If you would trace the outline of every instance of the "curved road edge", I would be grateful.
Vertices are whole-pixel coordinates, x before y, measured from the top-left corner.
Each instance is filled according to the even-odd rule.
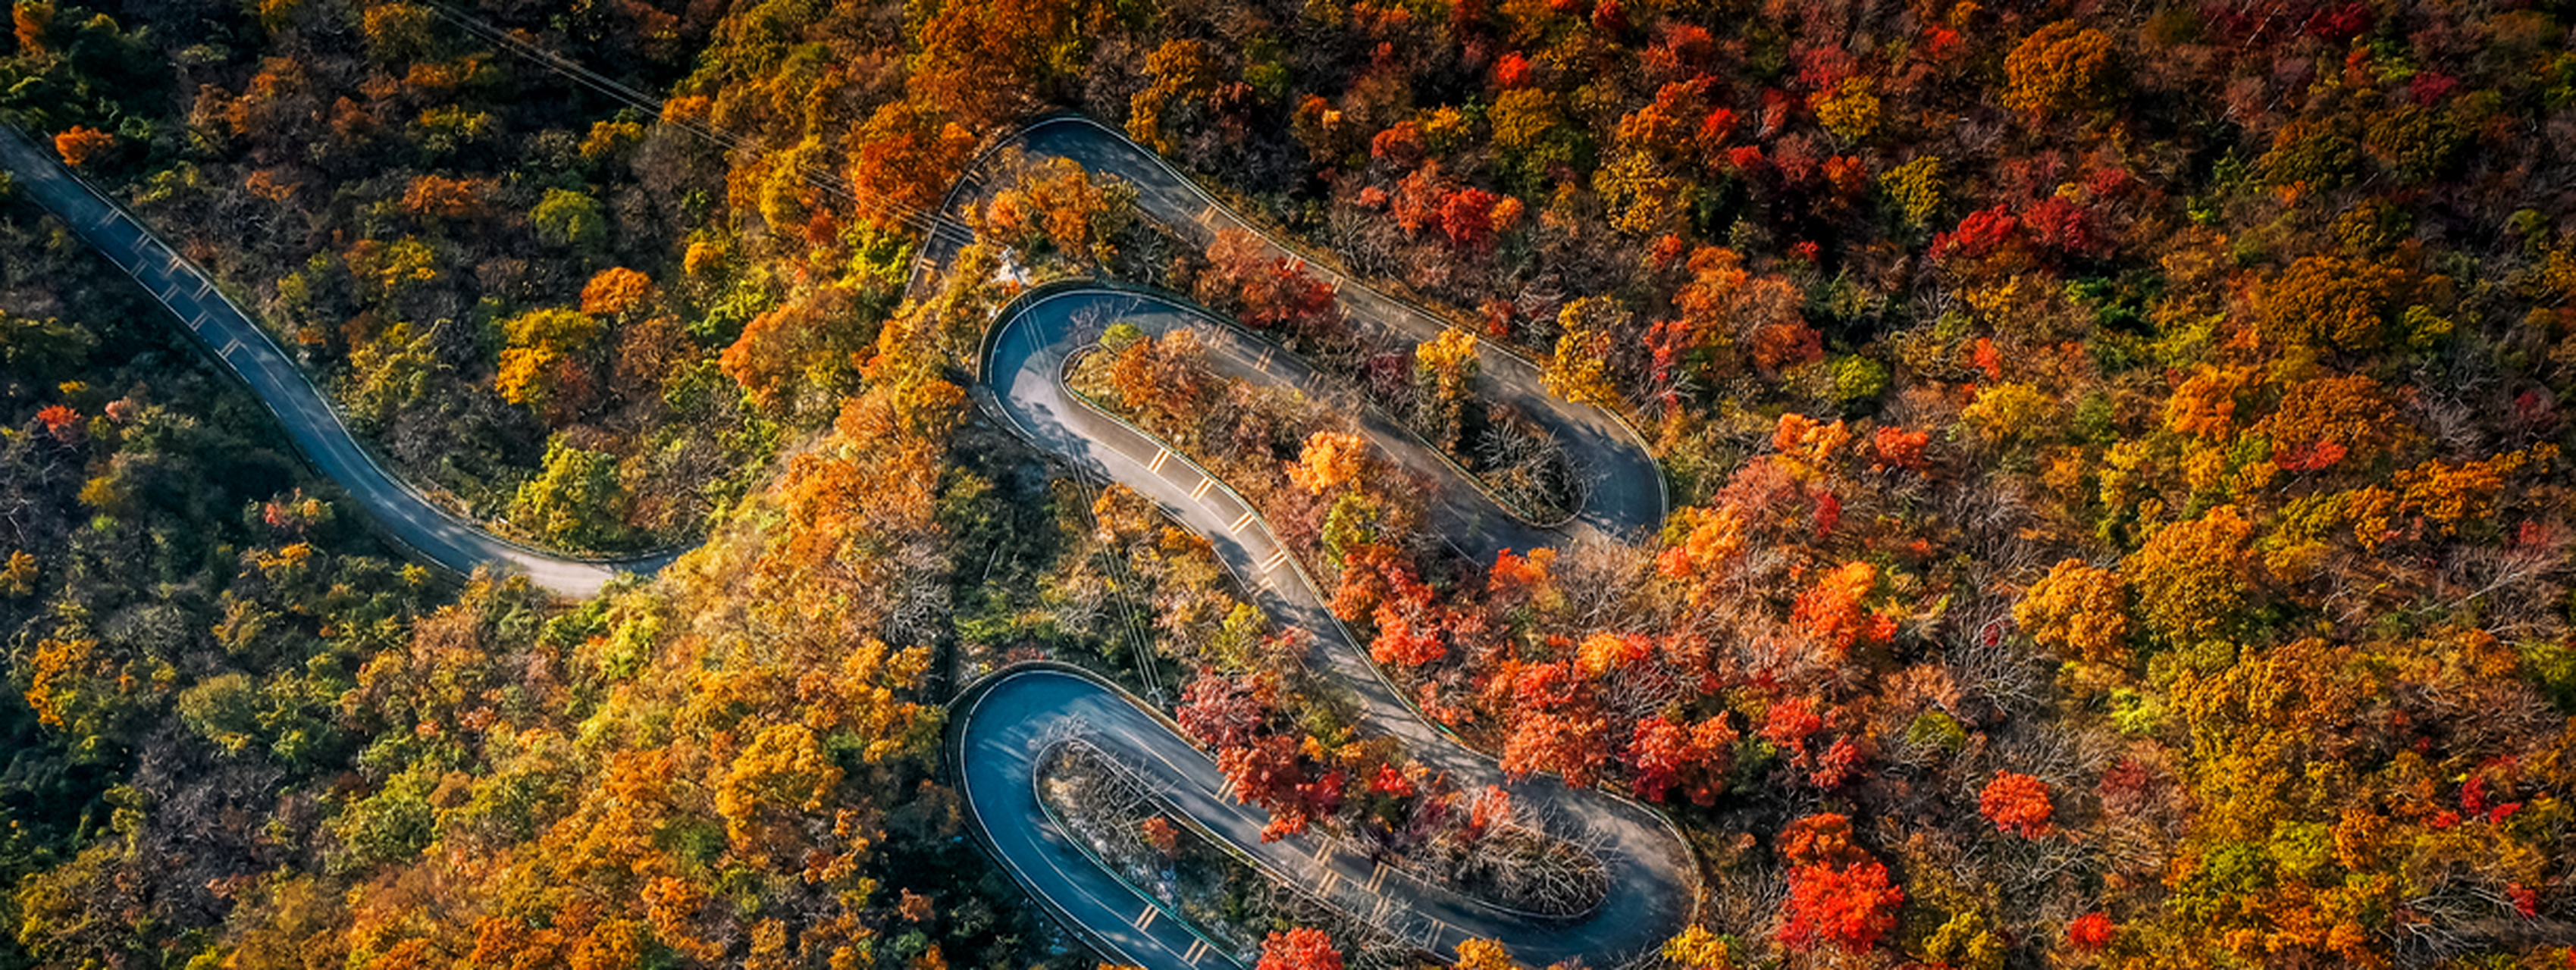
[[[1204,245],[1221,224],[1251,234],[1278,256],[1293,259],[1335,287],[1336,300],[1355,323],[1396,333],[1419,343],[1452,326],[1446,317],[1407,299],[1384,293],[1363,279],[1258,226],[1161,157],[1115,129],[1078,113],[1058,112],[1039,117],[983,148],[944,198],[935,219],[950,223],[970,191],[985,186],[983,166],[1014,146],[1027,156],[1067,158],[1091,172],[1115,175],[1137,189],[1136,206],[1174,232]],[[1480,396],[1512,400],[1557,436],[1579,468],[1593,478],[1570,523],[1544,527],[1563,532],[1587,529],[1613,539],[1632,540],[1643,529],[1659,528],[1671,505],[1669,486],[1644,434],[1617,409],[1565,401],[1541,390],[1541,364],[1510,346],[1482,339],[1476,344],[1484,368],[1475,385]],[[928,268],[946,263],[960,246],[950,236],[928,240],[916,260],[915,282],[929,278]]]
[[[200,345],[245,384],[278,421],[304,457],[323,476],[335,481],[368,511],[383,533],[421,559],[462,575],[488,565],[527,575],[535,585],[562,596],[589,598],[619,572],[654,573],[694,546],[617,559],[568,557],[515,543],[454,515],[384,468],[352,433],[336,409],[305,372],[200,268],[185,258],[99,188],[60,165],[13,126],[0,126],[0,164],[28,194],[152,295]]]
[[[1206,538],[1255,603],[1282,626],[1306,629],[1316,640],[1314,659],[1351,690],[1371,731],[1401,738],[1416,759],[1468,785],[1502,784],[1522,807],[1564,819],[1599,842],[1611,871],[1610,896],[1589,919],[1538,922],[1428,886],[1383,896],[1373,891],[1386,881],[1362,852],[1258,841],[1260,813],[1222,798],[1203,802],[1190,813],[1275,874],[1333,893],[1369,893],[1336,908],[1357,912],[1444,959],[1466,938],[1493,938],[1533,965],[1586,956],[1597,966],[1653,949],[1691,917],[1699,894],[1697,866],[1671,820],[1641,804],[1602,790],[1569,790],[1550,777],[1509,782],[1494,763],[1421,718],[1331,615],[1301,568],[1279,575],[1291,559],[1253,508],[1202,470],[1140,431],[1084,405],[1060,382],[1062,359],[1108,319],[1146,320],[1148,330],[1191,323],[1196,312],[1145,294],[1094,285],[1059,285],[1032,291],[1005,308],[984,346],[992,378],[981,397],[1011,429],[1082,473],[1125,483]],[[982,701],[969,709],[952,752],[976,822],[1014,876],[1060,915],[1081,911],[1086,935],[1123,937],[1149,928],[1119,910],[1147,907],[1144,899],[1108,872],[1041,855],[1043,818],[1012,807],[1029,787],[1022,773],[1018,793],[999,775],[974,776],[1031,756],[1025,724],[1063,719],[1062,706],[1080,699],[1064,695],[1055,702],[1019,704],[1002,713]],[[1212,765],[1161,719],[1122,698],[1123,715],[1091,706],[1089,720],[1129,724],[1117,743],[1155,747],[1166,764],[1207,763],[1202,782],[1181,789],[1221,787]],[[1167,957],[1147,964],[1158,970],[1184,970],[1197,964]],[[1023,728],[984,741],[993,719]],[[1031,879],[1041,862],[1049,876]],[[1333,872],[1312,871],[1329,860]]]

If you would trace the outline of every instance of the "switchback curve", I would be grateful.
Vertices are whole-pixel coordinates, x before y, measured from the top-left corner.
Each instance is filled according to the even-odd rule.
[[[984,344],[982,402],[1021,435],[1085,473],[1125,484],[1204,537],[1268,617],[1314,636],[1312,658],[1351,688],[1367,729],[1402,739],[1410,755],[1468,785],[1497,784],[1512,792],[1516,805],[1553,816],[1591,837],[1610,870],[1610,897],[1579,918],[1544,920],[1507,912],[1432,886],[1386,878],[1367,856],[1313,834],[1263,844],[1264,813],[1224,798],[1222,774],[1164,720],[1110,687],[1060,670],[1011,668],[971,690],[953,727],[951,757],[977,829],[1008,870],[1046,905],[1124,960],[1157,970],[1184,970],[1226,962],[1183,923],[1091,861],[1043,819],[1033,781],[1044,738],[1078,730],[1123,760],[1146,766],[1174,805],[1275,876],[1447,959],[1466,938],[1498,939],[1523,963],[1538,965],[1579,958],[1599,967],[1650,951],[1684,925],[1697,903],[1696,865],[1675,829],[1636,802],[1542,778],[1509,783],[1493,760],[1459,743],[1413,710],[1325,606],[1321,592],[1248,503],[1163,442],[1085,403],[1062,384],[1063,362],[1111,322],[1130,322],[1153,334],[1190,326],[1210,337],[1211,361],[1234,377],[1295,383],[1314,379],[1284,356],[1259,351],[1258,340],[1176,299],[1132,288],[1062,284],[1026,294],[1005,310]],[[1547,399],[1526,360],[1488,351],[1485,394],[1512,399],[1550,423],[1598,469],[1642,469],[1647,480],[1605,478],[1566,528],[1546,531],[1515,522],[1469,489],[1442,488],[1434,525],[1466,530],[1470,556],[1540,539],[1631,538],[1662,520],[1665,500],[1659,473],[1627,428],[1606,412]],[[1142,150],[1079,118],[1033,125],[1018,137],[1025,150],[1067,158],[1140,183],[1140,205],[1168,223],[1212,224],[1231,217]],[[1386,326],[1420,337],[1438,333],[1437,320],[1336,277],[1344,306],[1362,326]],[[1409,465],[1438,477],[1446,465],[1420,465],[1419,446],[1370,418],[1361,422],[1375,442]]]

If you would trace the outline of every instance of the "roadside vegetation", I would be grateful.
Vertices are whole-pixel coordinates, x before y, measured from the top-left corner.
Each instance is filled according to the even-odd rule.
[[[1204,544],[1130,494],[1069,481],[974,412],[967,389],[982,328],[1024,281],[1100,275],[1184,292],[1293,349],[1538,513],[1578,496],[1583,473],[1480,398],[1464,344],[1541,361],[1549,394],[1614,409],[1640,428],[1671,483],[1674,515],[1638,548],[1579,546],[1464,559],[1424,532],[1402,481],[1332,419],[1172,383],[1112,390],[1256,499],[1419,708],[1523,774],[1612,787],[1670,811],[1699,856],[1710,903],[1658,957],[1673,966],[2551,965],[2576,934],[2576,607],[2565,407],[2576,381],[2576,231],[2565,133],[2576,128],[2576,20],[2550,4],[1913,3],[1596,0],[436,3],[395,0],[17,0],[0,54],[0,111],[116,193],[241,295],[403,477],[475,518],[547,546],[603,552],[707,541],[658,579],[559,604],[501,577],[439,577],[403,563],[287,451],[262,410],[47,216],[0,187],[0,638],[6,654],[2,965],[1085,968],[1096,963],[972,848],[936,764],[943,703],[967,678],[1018,658],[1065,658],[1175,699],[1173,714],[1224,763],[1283,783],[1242,788],[1282,829],[1371,816],[1402,842],[1419,814],[1368,815],[1404,755],[1353,730],[1346,699],[1227,584]],[[956,222],[928,216],[991,139],[1059,107],[1127,133],[1303,253],[1303,269],[1237,236],[1191,237],[1109,182],[1024,157]],[[1315,283],[1330,264],[1440,311],[1457,335],[1410,347],[1361,335]],[[1260,970],[1330,970],[1394,959],[1341,926],[1246,927]],[[661,100],[631,104],[512,52],[523,42]],[[914,254],[937,249],[950,271],[910,289]]]

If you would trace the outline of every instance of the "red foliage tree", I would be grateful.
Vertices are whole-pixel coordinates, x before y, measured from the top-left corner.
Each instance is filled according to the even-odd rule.
[[[58,404],[41,409],[37,414],[37,419],[44,427],[49,435],[64,445],[76,444],[82,439],[83,429],[78,412],[69,406]]]
[[[1890,883],[1885,867],[1874,859],[1839,867],[1807,864],[1791,870],[1789,898],[1777,939],[1793,950],[1804,952],[1824,943],[1854,955],[1869,950],[1896,925],[1897,911],[1904,901],[1903,889]]]
[[[1779,747],[1789,749],[1801,756],[1807,753],[1807,738],[1824,728],[1824,721],[1814,702],[1807,698],[1800,697],[1785,699],[1773,704],[1767,709],[1760,733],[1763,739]]]
[[[1343,970],[1344,962],[1329,936],[1318,930],[1301,927],[1282,932],[1270,932],[1265,941],[1255,970]]]
[[[1937,260],[1978,259],[2014,243],[2020,226],[2007,205],[1998,205],[1992,208],[1975,212],[1965,217],[1954,231],[1937,235],[1932,246],[1932,253]]]
[[[1285,735],[1271,735],[1242,746],[1221,748],[1214,759],[1238,802],[1259,805],[1273,816],[1261,834],[1265,843],[1306,831],[1310,818],[1306,813],[1308,779],[1299,760],[1299,744]]]
[[[1980,813],[2002,831],[2015,833],[2027,838],[2039,838],[2049,834],[2053,808],[2047,784],[2033,776],[2010,772],[1999,772],[1980,794]]]
[[[1417,793],[1417,787],[1407,775],[1392,765],[1381,765],[1377,773],[1371,780],[1368,787],[1370,793],[1399,798],[1410,797]]]
[[[1183,701],[1176,711],[1178,721],[1186,734],[1203,745],[1220,749],[1238,747],[1248,743],[1268,716],[1274,690],[1267,678],[1237,679],[1204,670],[1184,688]]]
[[[2069,924],[2068,933],[2069,942],[2080,950],[2097,951],[2107,946],[2113,937],[2116,928],[2106,914],[2097,911],[2084,914]]]
[[[1476,251],[1492,248],[1495,240],[1495,210],[1500,197],[1483,189],[1467,188],[1449,194],[1441,204],[1438,215],[1441,229],[1453,246]]]
[[[1584,718],[1552,713],[1538,713],[1521,715],[1503,749],[1502,768],[1515,779],[1539,772],[1558,773],[1569,787],[1586,787],[1597,781],[1600,764],[1608,759],[1607,722],[1599,717]]]
[[[1926,467],[1924,452],[1929,440],[1928,432],[1908,430],[1897,425],[1880,426],[1873,434],[1872,443],[1874,454],[1873,471],[1892,467],[1920,472]]]
[[[1635,772],[1633,787],[1639,796],[1661,803],[1673,787],[1684,786],[1694,804],[1711,805],[1725,780],[1737,734],[1722,718],[1710,718],[1691,728],[1661,716],[1639,721],[1626,752],[1627,762]]]

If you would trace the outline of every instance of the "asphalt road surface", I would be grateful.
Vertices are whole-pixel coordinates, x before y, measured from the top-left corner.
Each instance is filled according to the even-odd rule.
[[[1124,761],[1144,766],[1169,800],[1199,826],[1248,854],[1278,878],[1446,959],[1466,938],[1498,939],[1525,965],[1575,959],[1605,967],[1657,947],[1686,923],[1698,893],[1694,863],[1679,836],[1661,817],[1634,802],[1540,778],[1508,783],[1493,760],[1456,742],[1411,709],[1324,605],[1324,598],[1255,510],[1204,471],[1148,435],[1083,403],[1061,381],[1063,362],[1112,323],[1126,321],[1154,334],[1184,327],[1200,329],[1219,368],[1247,380],[1301,383],[1318,379],[1283,351],[1154,294],[1103,286],[1060,289],[1020,303],[987,341],[985,404],[1024,436],[1077,468],[1131,487],[1204,537],[1270,619],[1313,636],[1312,663],[1338,676],[1360,706],[1367,730],[1400,738],[1413,757],[1467,785],[1497,784],[1511,791],[1516,808],[1553,818],[1599,848],[1612,876],[1608,899],[1581,917],[1544,919],[1509,912],[1386,871],[1364,854],[1311,834],[1268,844],[1259,841],[1266,814],[1226,798],[1214,763],[1133,700],[1079,675],[1045,668],[1005,670],[975,693],[960,717],[952,753],[975,821],[1008,870],[1051,909],[1126,961],[1157,970],[1220,966],[1231,962],[1177,918],[1090,861],[1048,823],[1037,805],[1033,773],[1050,740],[1077,730]],[[1515,521],[1471,488],[1438,488],[1433,523],[1471,556],[1591,537],[1633,538],[1661,523],[1665,500],[1660,474],[1633,435],[1606,412],[1547,399],[1527,362],[1488,349],[1481,394],[1507,399],[1551,424],[1589,469],[1605,470],[1572,523],[1550,530]],[[1143,207],[1166,222],[1219,226],[1232,218],[1124,138],[1075,119],[1040,124],[1023,135],[1033,154],[1054,154],[1139,183]],[[1342,279],[1338,296],[1361,325],[1393,327],[1419,339],[1439,332],[1438,321]],[[1361,414],[1363,428],[1390,457],[1436,481],[1456,474],[1383,418]]]
[[[461,574],[487,565],[526,574],[538,586],[570,597],[588,597],[619,571],[653,573],[679,555],[674,551],[630,559],[593,561],[556,556],[508,541],[449,513],[384,469],[352,435],[334,408],[292,359],[211,281],[205,273],[15,130],[0,128],[0,161],[17,185],[151,293],[211,353],[236,374],[277,418],[297,448],[322,475],[336,482],[372,516],[384,532],[421,557]]]

